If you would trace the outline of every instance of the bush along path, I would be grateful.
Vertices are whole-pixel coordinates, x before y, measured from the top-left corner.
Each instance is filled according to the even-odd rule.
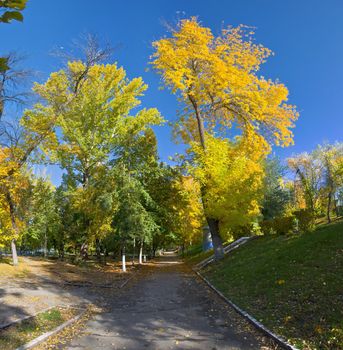
[[[69,349],[133,349],[214,349],[218,350],[231,349],[279,349],[278,345],[257,331],[221,299],[199,279],[194,274],[189,268],[174,257],[163,257],[153,263],[145,265],[138,276],[130,281],[119,293],[112,295],[103,311],[97,314],[86,323],[82,331],[63,347]],[[64,340],[60,337],[59,342]]]

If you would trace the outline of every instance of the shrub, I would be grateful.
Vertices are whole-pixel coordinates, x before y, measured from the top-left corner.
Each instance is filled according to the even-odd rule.
[[[303,232],[309,231],[314,229],[315,224],[314,219],[314,217],[310,209],[301,209],[294,212],[293,211],[293,215],[297,218],[298,222],[298,226],[300,231]]]
[[[293,232],[294,226],[294,217],[292,216],[288,216],[284,217],[278,217],[271,220],[266,220],[262,222],[260,224],[262,232],[265,234],[275,234],[284,235]]]

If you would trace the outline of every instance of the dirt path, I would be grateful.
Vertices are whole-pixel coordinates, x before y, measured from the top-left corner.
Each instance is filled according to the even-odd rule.
[[[5,276],[0,275],[0,328],[9,323],[22,318],[33,315],[46,309],[54,306],[87,304],[93,303],[99,306],[106,297],[103,292],[104,286],[111,290],[114,294],[119,287],[130,275],[121,273],[110,264],[105,270],[87,268],[83,268],[63,262],[38,259],[21,258],[22,264],[25,268],[26,272],[18,276],[13,275]]]
[[[66,347],[69,349],[123,349],[127,350],[150,349],[200,349],[212,350],[235,349],[277,349],[274,345],[258,333],[209,289],[185,266],[178,261],[164,258],[155,263],[143,268],[136,279],[129,283],[125,291],[112,297],[105,312],[97,315],[87,323],[83,332]]]

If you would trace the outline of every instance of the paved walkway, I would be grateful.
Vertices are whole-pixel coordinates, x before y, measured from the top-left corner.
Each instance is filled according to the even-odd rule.
[[[151,349],[155,350],[168,349],[196,349],[200,350],[249,349],[275,349],[276,347],[258,333],[209,289],[187,268],[176,260],[166,258],[160,260],[156,263],[145,267],[139,272],[140,276],[128,284],[123,293],[113,295],[105,312],[97,315],[87,323],[84,331],[66,347],[69,349],[123,349],[128,350]]]

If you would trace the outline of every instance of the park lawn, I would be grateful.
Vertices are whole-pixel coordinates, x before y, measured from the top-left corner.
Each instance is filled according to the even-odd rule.
[[[98,263],[96,260],[89,260],[82,262],[61,261],[54,258],[50,258],[46,259],[42,257],[19,257],[19,262],[18,266],[13,266],[11,257],[4,257],[0,259],[0,282],[5,284],[7,280],[17,281],[30,278],[33,281],[38,278],[46,277],[56,282],[85,283],[90,283],[99,284],[120,282],[124,276],[121,270],[121,262],[115,261],[109,261],[106,265]],[[126,270],[130,273],[133,268],[129,263]]]
[[[202,243],[195,245],[190,248],[182,255],[181,255],[187,263],[194,266],[195,265],[199,263],[208,258],[214,254],[213,249],[210,249],[206,251],[203,251],[203,247]],[[232,243],[232,241],[228,241],[223,243],[224,247]]]
[[[252,315],[273,331],[282,336],[301,349],[343,349],[343,221],[317,227],[316,231],[296,236],[265,236],[249,242],[245,245],[231,253],[221,261],[210,266],[203,270],[203,274],[207,278],[232,301]]]
[[[0,331],[0,350],[10,350],[15,349],[24,344],[47,332],[52,330],[73,317],[79,311],[72,308],[60,308],[56,307],[45,312],[41,313],[34,317],[23,321],[8,327]]]
[[[188,264],[195,265],[207,258],[213,255],[213,249],[210,249],[206,251],[203,251],[202,243],[194,246],[185,252],[182,256]]]
[[[0,276],[3,277],[23,277],[27,276],[30,272],[31,270],[30,268],[24,260],[20,257],[18,258],[19,260],[19,265],[17,266],[13,266],[12,263],[12,259],[9,257],[3,257],[1,258],[0,259]]]

